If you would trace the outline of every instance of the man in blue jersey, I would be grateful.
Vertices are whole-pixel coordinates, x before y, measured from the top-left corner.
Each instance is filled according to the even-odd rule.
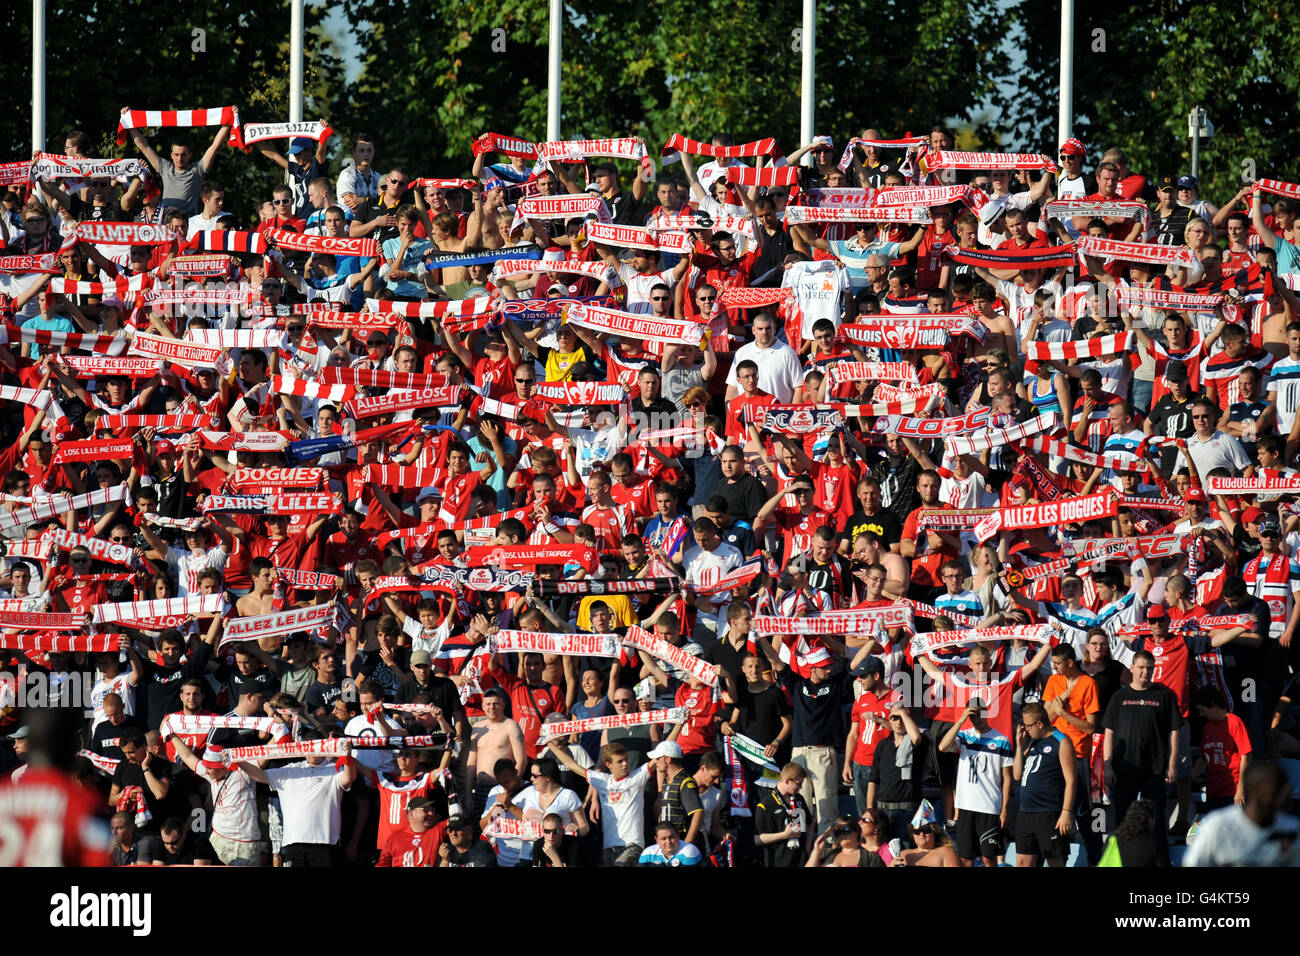
[[[1023,706],[1012,773],[1015,780],[1021,784],[1019,809],[1015,833],[1016,867],[1037,867],[1040,856],[1049,867],[1064,866],[1068,850],[1069,837],[1074,827],[1073,810],[1078,779],[1075,748],[1067,736],[1053,727],[1042,704],[1031,702]]]

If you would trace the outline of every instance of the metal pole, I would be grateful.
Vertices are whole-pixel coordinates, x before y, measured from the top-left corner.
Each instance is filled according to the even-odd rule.
[[[1199,147],[1200,129],[1201,125],[1199,108],[1194,108],[1191,113],[1190,133],[1191,135],[1191,174],[1198,177],[1199,159]]]
[[[1061,0],[1059,101],[1058,114],[1059,142],[1063,143],[1072,136],[1073,62],[1074,30],[1074,0]]]
[[[304,32],[303,16],[304,0],[291,0],[291,37],[289,92],[289,122],[302,122],[303,100],[303,54]]]
[[[816,0],[803,0],[803,22],[801,50],[802,56],[800,145],[810,142],[815,134],[814,122],[815,100]]]
[[[549,44],[548,49],[548,84],[547,137],[548,141],[555,141],[560,139],[560,113],[561,109],[560,86],[561,80],[563,0],[550,0]]]
[[[45,111],[46,91],[45,50],[46,16],[45,0],[33,0],[32,51],[32,125],[31,144],[33,153],[45,150]]]

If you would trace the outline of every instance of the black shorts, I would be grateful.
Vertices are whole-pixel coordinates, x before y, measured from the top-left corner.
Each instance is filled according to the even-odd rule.
[[[954,788],[956,784],[959,756],[958,752],[938,752],[937,747],[938,743],[942,741],[949,729],[953,726],[952,722],[935,720],[931,722],[930,731],[934,742],[933,746],[938,770],[939,784],[941,788],[949,789]]]
[[[979,856],[988,857],[995,857],[1001,854],[1005,847],[1000,819],[998,815],[960,809],[957,818],[957,833],[958,855],[963,859],[974,859]]]
[[[1049,862],[1064,863],[1068,850],[1068,840],[1060,835],[1056,828],[1059,813],[1045,811],[1043,812],[1021,812],[1018,816],[1015,829],[1015,847],[1017,855],[1031,855],[1038,856]]]

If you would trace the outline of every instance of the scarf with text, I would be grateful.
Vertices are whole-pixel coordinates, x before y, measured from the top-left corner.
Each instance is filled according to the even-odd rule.
[[[504,279],[514,276],[543,272],[548,273],[581,275],[594,279],[611,287],[622,285],[621,280],[616,270],[601,261],[565,260],[500,260],[493,269],[492,276],[494,280]]]
[[[1247,478],[1220,476],[1211,476],[1204,479],[1206,493],[1214,495],[1255,495],[1266,492],[1300,494],[1300,474],[1288,476],[1260,476]]]
[[[77,241],[88,242],[93,244],[158,246],[169,245],[181,237],[170,229],[160,225],[103,221],[87,221],[76,225],[75,236]]]
[[[1190,293],[1169,289],[1129,285],[1120,287],[1117,295],[1120,305],[1128,309],[1148,307],[1178,310],[1211,311],[1224,301],[1225,296],[1220,294],[1210,294]]]
[[[26,255],[0,256],[0,272],[16,274],[48,273],[55,274],[63,270],[55,253],[48,253],[41,255]]]
[[[1045,155],[1030,153],[1002,153],[943,150],[925,150],[919,158],[919,167],[924,176],[940,170],[958,169],[963,170],[1042,170],[1054,173],[1060,172],[1058,165]]]
[[[588,158],[619,158],[636,160],[648,182],[655,179],[655,168],[643,142],[632,137],[586,140],[562,141],[550,141],[538,144],[536,157],[543,162],[559,161],[570,162],[581,162]]]
[[[233,260],[230,256],[215,254],[217,255],[201,255],[179,256],[172,259],[168,270],[172,275],[184,278],[218,278],[227,276],[230,272]]]
[[[914,383],[918,381],[917,371],[912,365],[902,362],[876,362],[838,361],[829,368],[829,381],[832,386],[849,382],[866,381],[881,381]]]
[[[334,618],[335,603],[331,601],[327,603],[294,608],[263,615],[233,618],[226,622],[219,647],[235,642],[268,638],[285,638],[297,632],[308,632],[328,627]]]
[[[1101,218],[1125,218],[1141,220],[1147,226],[1150,221],[1150,211],[1145,202],[1117,198],[1109,200],[1091,200],[1075,198],[1057,200],[1047,203],[1044,208],[1044,215],[1049,220],[1068,220],[1076,217]]]
[[[425,408],[458,406],[464,393],[464,385],[445,385],[438,387],[417,389],[410,391],[401,391],[380,396],[355,398],[346,404],[344,413],[356,419],[361,419],[399,412]]]
[[[0,611],[0,628],[22,630],[61,631],[66,630],[81,631],[85,625],[85,617],[83,613],[33,612],[7,608]]]
[[[132,438],[118,439],[71,441],[60,443],[57,450],[51,460],[51,465],[55,466],[77,461],[117,460],[131,457],[134,449],[134,444]]]
[[[765,635],[846,635],[861,634],[874,635],[882,628],[888,629],[901,628],[914,631],[912,608],[901,602],[877,608],[861,608],[825,611],[809,617],[798,617],[767,615],[754,616],[753,625],[756,630]]]
[[[1046,269],[1069,268],[1075,263],[1074,247],[1066,245],[1040,248],[995,250],[989,249],[965,249],[952,245],[946,245],[942,251],[943,255],[954,262],[991,269]]]
[[[238,762],[305,757],[309,756],[342,757],[350,756],[354,741],[347,738],[332,738],[324,740],[303,741],[278,743],[259,746],[229,747],[222,749],[222,760],[228,764]]]
[[[139,358],[115,357],[100,355],[60,355],[60,360],[79,380],[107,376],[125,376],[135,379],[151,377],[159,371],[156,360]],[[108,427],[101,424],[100,428]]]
[[[306,492],[300,493],[246,496],[242,495],[210,495],[205,499],[203,508],[204,514],[219,513],[231,513],[260,515],[335,514],[342,512],[341,506],[332,492]]]
[[[574,305],[564,312],[564,322],[599,332],[615,335],[625,339],[660,342],[666,344],[684,344],[699,348],[708,337],[708,327],[689,319],[679,319],[632,313],[585,305]]]
[[[646,226],[650,232],[722,231],[743,235],[751,239],[755,238],[754,224],[753,219],[747,216],[722,215],[716,216],[696,211],[673,213],[661,213],[649,221]]]
[[[871,204],[859,206],[829,207],[797,206],[787,206],[785,220],[786,226],[813,223],[896,222],[918,224],[928,224],[933,221],[928,208],[923,206],[908,206],[900,205],[886,206]]]
[[[75,178],[88,179],[101,177],[125,180],[140,176],[146,167],[140,160],[128,159],[74,158],[59,154],[39,153],[31,163],[30,177],[33,181]]]
[[[891,140],[852,138],[846,145],[837,166],[841,172],[847,172],[851,165],[854,150],[858,148],[893,149],[917,149],[928,145],[928,140],[924,137],[917,136]]]
[[[988,508],[979,508],[975,509],[927,509],[919,511],[917,527],[919,531],[971,530],[981,520],[991,514],[996,509]]]
[[[844,324],[840,327],[839,333],[846,341],[865,347],[898,350],[924,350],[946,347],[950,337],[948,331],[942,328],[926,328],[913,324],[894,322],[886,318],[874,316],[868,322]]]
[[[119,501],[125,501],[129,507],[131,500],[127,485],[123,484],[107,489],[100,489],[70,498],[59,495],[51,496],[28,507],[7,511],[0,510],[0,530],[8,530],[40,521],[45,521],[67,512],[90,508]]]
[[[515,630],[499,630],[489,638],[489,653],[493,654],[506,652],[539,653],[564,656],[581,656],[615,658],[620,656],[620,638],[615,634],[575,633],[552,633]]]
[[[989,408],[982,408],[962,416],[943,418],[922,418],[907,416],[883,416],[873,424],[873,431],[879,434],[896,435],[922,439],[941,438],[985,430],[994,426],[996,419],[1004,419],[1008,416],[996,415]]]
[[[1101,518],[1115,517],[1119,505],[1116,495],[1109,489],[1103,492],[1091,495],[1031,505],[1014,506],[996,511],[978,523],[974,530],[977,538],[982,544],[1001,530],[1019,530],[1054,527],[1091,521]]]
[[[652,656],[668,663],[711,688],[718,684],[718,677],[711,665],[681,648],[636,625],[628,627],[625,643],[635,648],[645,651]]]
[[[75,548],[85,548],[95,559],[131,568],[139,567],[139,561],[133,550],[126,545],[84,535],[64,529],[56,529],[52,535],[52,541],[57,549],[70,551]]]
[[[1038,433],[1055,431],[1060,425],[1060,414],[1053,412],[1021,423],[971,436],[955,436],[945,439],[948,452],[955,455],[977,455],[982,451],[1007,444]]]
[[[553,721],[542,724],[538,741],[539,745],[557,737],[609,730],[657,724],[674,724],[683,722],[689,718],[690,710],[684,706],[667,709],[611,715],[582,719]]]
[[[219,363],[223,356],[222,348],[197,344],[141,332],[137,332],[131,342],[130,351],[135,354],[176,364],[191,368],[210,368]]]
[[[238,108],[233,105],[219,108],[180,110],[127,110],[120,114],[117,132],[117,145],[124,145],[127,139],[127,130],[149,127],[156,128],[187,128],[209,126],[231,126],[229,145],[237,148],[242,147],[241,130]]]
[[[940,610],[933,605],[903,597],[902,602],[908,605],[912,609],[914,616],[929,620],[933,620],[941,616],[948,618],[953,624],[963,627],[972,628],[976,627],[981,619],[977,616],[963,614],[947,609]]]
[[[238,493],[259,495],[276,494],[285,488],[316,490],[323,488],[328,476],[324,468],[258,467],[260,468],[238,468],[228,477],[227,482],[230,488]]]
[[[374,258],[379,256],[379,244],[375,239],[327,236],[304,234],[280,228],[268,228],[264,234],[265,238],[276,247],[292,251],[366,258]]]
[[[602,196],[585,192],[553,196],[537,196],[521,199],[516,206],[512,230],[526,220],[542,220],[546,221],[559,219],[584,218],[593,214],[600,222],[607,222],[611,219],[608,207]]]
[[[627,400],[627,390],[621,383],[597,382],[539,382],[535,387],[534,398],[548,403],[579,406],[619,404]]]
[[[1014,625],[980,628],[958,631],[949,631],[918,635],[911,642],[912,658],[930,655],[933,651],[989,641],[1020,640],[1041,644],[1053,642],[1053,628],[1046,624],[1032,625]]]
[[[686,235],[678,233],[668,233],[659,238],[646,228],[598,222],[592,222],[584,230],[589,241],[611,246],[685,255],[689,255],[692,249],[692,243]]]
[[[504,567],[534,567],[552,565],[576,564],[592,574],[598,566],[599,554],[596,549],[580,544],[552,544],[536,546],[477,546],[466,549],[464,556],[468,567],[483,567],[494,564]]]
[[[298,464],[312,460],[328,453],[347,450],[368,442],[400,443],[421,430],[421,423],[417,421],[396,422],[358,431],[350,434],[332,435],[327,437],[291,442],[283,449],[291,464]]]
[[[1132,261],[1162,264],[1170,264],[1186,268],[1194,268],[1199,262],[1196,255],[1190,248],[1149,243],[1119,241],[1099,237],[1085,236],[1077,241],[1076,248],[1080,254],[1113,260]]]
[[[473,155],[477,156],[490,152],[496,152],[509,156],[519,157],[536,161],[539,157],[537,144],[531,141],[514,137],[508,137],[501,134],[488,132],[479,136],[472,144]]]
[[[306,138],[319,142],[325,141],[333,134],[333,130],[326,124],[320,121],[290,122],[247,124],[242,127],[242,143],[245,148],[254,143],[274,139]]]

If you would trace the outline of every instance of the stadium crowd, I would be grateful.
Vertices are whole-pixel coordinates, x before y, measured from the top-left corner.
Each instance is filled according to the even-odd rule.
[[[94,158],[85,132],[69,132],[61,152],[2,166],[0,453],[0,663],[1,863],[305,866],[752,866],[1169,865],[1294,864],[1300,851],[1289,801],[1300,736],[1292,708],[1300,584],[1300,341],[1298,184],[1264,178],[1210,203],[1192,175],[1131,169],[1121,148],[1098,152],[1071,138],[1050,154],[958,152],[947,128],[892,140],[869,128],[838,148],[823,135],[786,155],[773,140],[673,138],[657,152],[638,137],[541,143],[484,132],[460,170],[398,167],[363,133],[333,176],[326,122],[247,125],[227,109],[121,113],[126,159]],[[257,209],[226,210],[222,171],[260,161],[283,167],[285,179]]]

